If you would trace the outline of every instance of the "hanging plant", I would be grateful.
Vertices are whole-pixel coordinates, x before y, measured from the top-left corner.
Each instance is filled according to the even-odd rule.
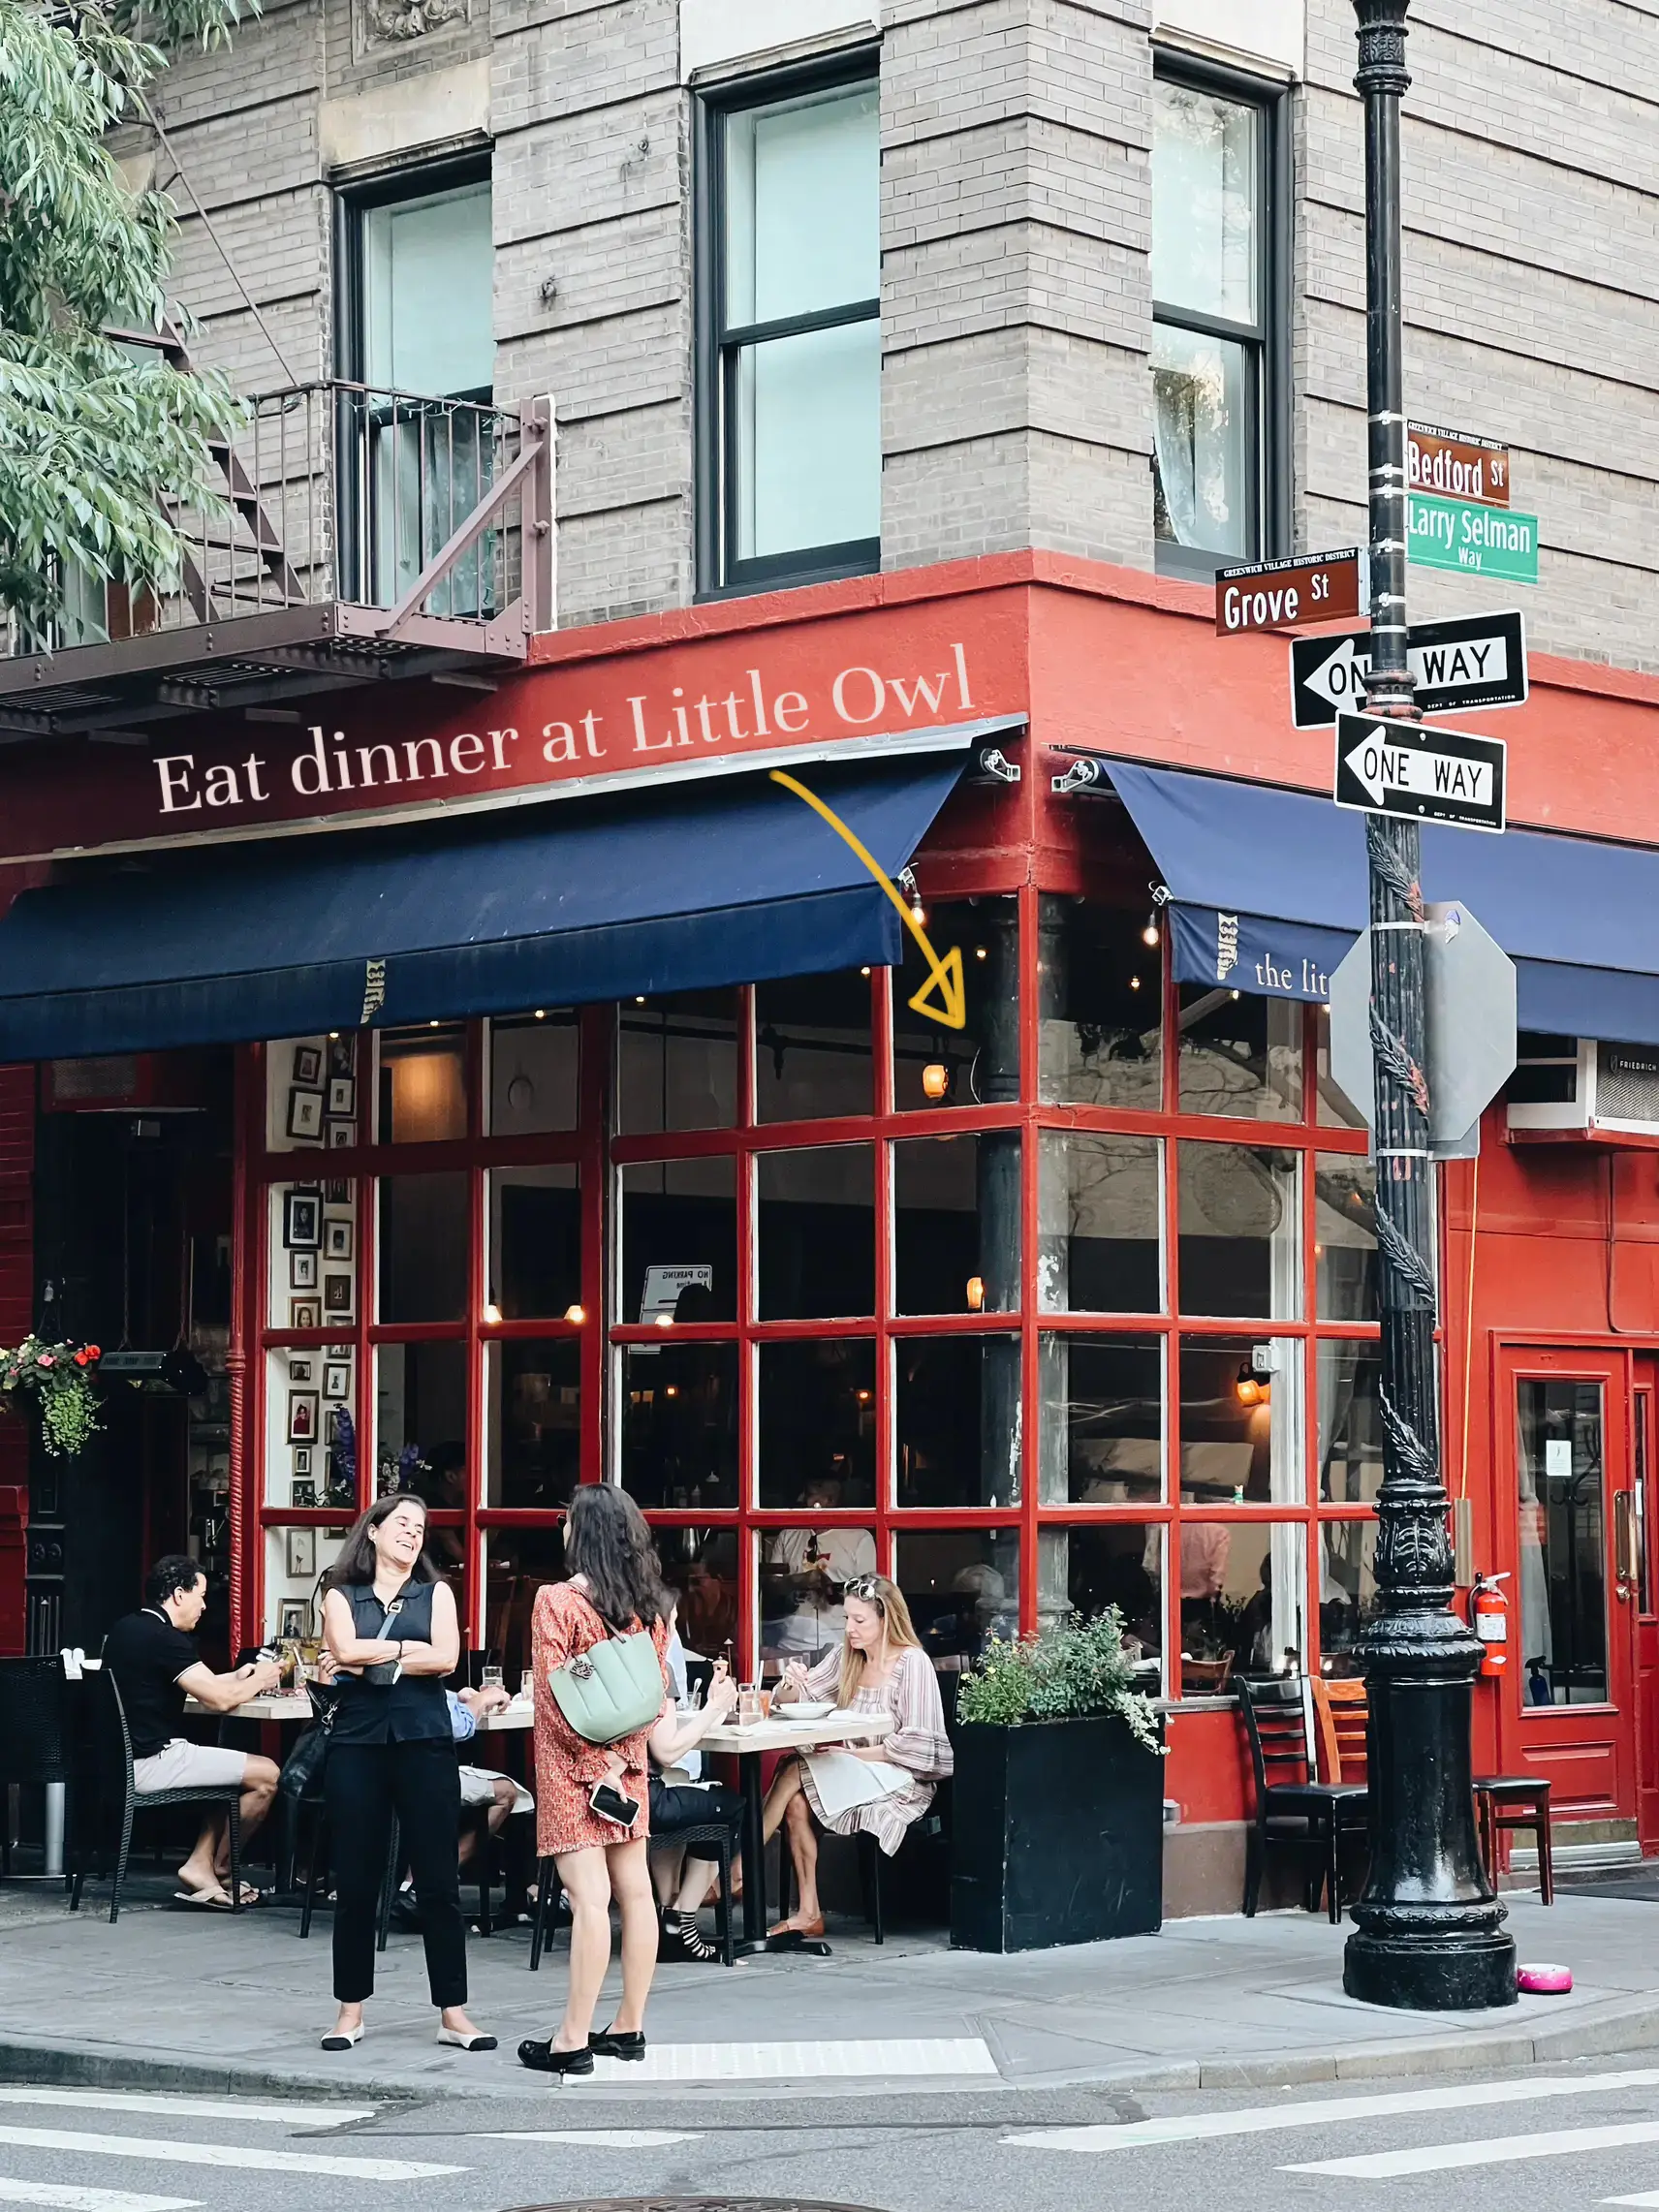
[[[32,1334],[15,1349],[0,1350],[0,1390],[15,1401],[32,1395],[38,1402],[44,1446],[52,1456],[71,1457],[78,1452],[100,1426],[94,1372],[102,1355],[100,1346],[70,1341],[50,1342]]]

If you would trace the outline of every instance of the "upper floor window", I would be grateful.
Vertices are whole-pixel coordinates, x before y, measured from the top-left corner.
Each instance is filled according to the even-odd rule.
[[[1154,522],[1160,567],[1200,574],[1270,551],[1275,535],[1271,400],[1278,376],[1274,327],[1275,282],[1268,217],[1275,120],[1271,106],[1193,81],[1160,76],[1154,86],[1152,209]]]
[[[359,375],[370,387],[429,398],[488,399],[493,384],[491,191],[486,178],[451,190],[383,201],[362,207],[359,316]]]
[[[712,265],[704,268],[704,582],[707,588],[753,587],[868,571],[879,563],[881,460],[879,303],[879,91],[874,80],[862,78],[709,109],[705,237]]]

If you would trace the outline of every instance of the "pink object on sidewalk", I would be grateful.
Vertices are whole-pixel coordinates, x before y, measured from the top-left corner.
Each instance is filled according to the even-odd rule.
[[[1545,1994],[1556,1994],[1569,1992],[1573,1986],[1572,1969],[1562,1965],[1542,1964],[1518,1967],[1517,1975],[1517,1987],[1522,1993]]]

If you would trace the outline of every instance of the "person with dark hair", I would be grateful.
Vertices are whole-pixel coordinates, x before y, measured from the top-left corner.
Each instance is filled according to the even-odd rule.
[[[641,2060],[644,2055],[643,2014],[657,1958],[658,1923],[647,1859],[649,1823],[649,1738],[673,1699],[665,1658],[672,1610],[647,1525],[634,1501],[616,1485],[602,1483],[578,1488],[565,1520],[565,1557],[571,1579],[538,1590],[532,1623],[539,1852],[553,1858],[572,1910],[570,1977],[563,2018],[551,2038],[520,2042],[518,2060],[531,2070],[559,2074],[591,2074],[595,2054]],[[663,1703],[648,1725],[610,1745],[590,1743],[570,1727],[548,1686],[550,1673],[611,1636],[648,1631],[663,1673]],[[591,2033],[593,2014],[610,1956],[610,1905],[614,1898],[621,1916],[622,1996],[613,2022],[600,2034]]]
[[[363,2037],[363,2004],[373,1990],[377,1911],[394,1809],[418,1891],[430,1997],[440,2012],[437,2041],[473,2052],[496,2047],[468,2018],[465,1943],[456,1860],[460,1798],[450,1714],[442,1683],[459,1657],[459,1627],[453,1592],[437,1575],[425,1552],[426,1508],[411,1493],[394,1493],[377,1500],[352,1528],[331,1570],[324,1602],[324,1633],[339,1690],[324,1773],[327,1808],[335,1854],[336,1905],[333,1933],[333,1981],[339,2011],[335,2027],[321,2040],[324,2050],[349,2050]]]
[[[223,1747],[194,1743],[180,1733],[187,1697],[212,1712],[226,1715],[280,1684],[280,1668],[274,1662],[256,1662],[220,1675],[202,1663],[194,1634],[206,1603],[207,1581],[199,1562],[180,1554],[158,1558],[143,1581],[143,1608],[115,1622],[105,1640],[103,1660],[120,1694],[132,1745],[135,1792],[140,1795],[162,1790],[241,1784],[240,1825],[244,1840],[270,1810],[280,1771],[272,1760]],[[233,1901],[223,1885],[229,1870],[228,1818],[218,1813],[206,1820],[192,1851],[178,1871],[180,1901],[229,1911]],[[244,1884],[241,1902],[258,1903],[258,1890]]]

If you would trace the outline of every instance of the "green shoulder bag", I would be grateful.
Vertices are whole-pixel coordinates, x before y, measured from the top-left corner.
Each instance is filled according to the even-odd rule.
[[[576,1733],[590,1743],[608,1746],[655,1723],[667,1697],[659,1656],[650,1633],[642,1629],[628,1635],[610,1636],[549,1671],[549,1687],[564,1718]]]

